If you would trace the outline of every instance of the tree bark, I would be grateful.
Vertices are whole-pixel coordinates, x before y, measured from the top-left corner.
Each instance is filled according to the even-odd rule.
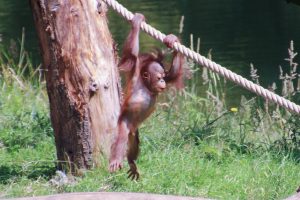
[[[73,170],[90,168],[94,164],[98,164],[99,152],[109,153],[111,141],[116,132],[117,122],[120,109],[120,85],[118,71],[116,65],[116,55],[112,38],[107,25],[106,10],[106,4],[99,0],[30,0],[32,10],[36,28],[38,34],[45,73],[50,106],[50,113],[52,125],[54,130],[57,156],[59,163],[64,163]]]

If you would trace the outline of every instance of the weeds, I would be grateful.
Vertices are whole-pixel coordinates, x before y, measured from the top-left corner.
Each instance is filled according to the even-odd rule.
[[[31,180],[36,180],[42,177],[50,177],[55,171],[55,156],[53,142],[52,130],[49,117],[48,110],[47,98],[45,90],[45,85],[38,74],[38,70],[33,67],[27,53],[24,48],[24,42],[25,34],[23,29],[22,39],[20,43],[20,48],[12,49],[6,51],[2,46],[0,49],[0,144],[0,184],[6,185],[12,183],[25,177]],[[18,57],[14,57],[12,52],[19,52]]]
[[[191,110],[185,107],[186,103],[181,110],[188,110],[187,113],[191,114],[192,119],[184,124],[190,123],[187,128],[182,131],[185,137],[193,137],[197,145],[201,139],[203,141],[211,140],[219,142],[220,137],[224,141],[229,142],[230,149],[235,149],[239,152],[256,153],[258,149],[272,151],[285,152],[285,155],[291,155],[296,161],[300,161],[299,130],[299,117],[265,100],[262,108],[262,99],[255,97],[249,100],[242,96],[238,112],[231,115],[226,106],[226,81],[213,72],[208,71],[203,67],[202,74],[203,83],[207,86],[206,91],[207,95],[205,99],[201,101],[201,105],[193,105]],[[287,74],[283,75],[284,68],[280,67],[279,79],[282,83],[282,94],[287,98],[296,102],[299,95],[299,89],[300,75],[297,70],[298,65],[294,60],[297,54],[294,50],[294,44],[292,40],[288,52],[289,58],[284,59],[289,62],[289,69]],[[250,76],[253,82],[259,85],[259,75],[253,64],[250,64]],[[199,113],[194,116],[192,111],[195,107],[202,108],[197,110]],[[274,82],[269,88],[272,92],[277,89]],[[189,93],[189,97],[193,96],[189,101],[196,99],[199,103],[198,98]],[[197,117],[200,112],[202,115],[202,119]],[[210,51],[207,58],[212,59]]]
[[[38,141],[40,141],[52,135],[52,129],[49,120],[47,104],[47,100],[44,88],[44,84],[37,75],[37,71],[33,67],[27,53],[24,49],[24,43],[25,33],[23,29],[22,35],[22,39],[20,43],[20,49],[12,50],[20,53],[18,59],[13,59],[9,52],[7,52],[3,49],[1,49],[0,58],[0,93],[1,91],[0,100],[0,119],[1,143],[9,150],[17,150],[23,147],[34,147]]]

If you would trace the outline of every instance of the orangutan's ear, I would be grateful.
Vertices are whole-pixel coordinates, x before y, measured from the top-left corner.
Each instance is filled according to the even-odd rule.
[[[146,71],[147,72],[143,72],[142,77],[145,79],[149,79],[150,77],[149,73]]]

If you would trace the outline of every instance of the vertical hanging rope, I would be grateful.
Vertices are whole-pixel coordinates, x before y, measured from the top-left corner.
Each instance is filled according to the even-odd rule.
[[[176,42],[173,48],[177,51],[192,59],[204,67],[208,68],[214,72],[219,74],[237,84],[268,100],[273,102],[295,113],[300,114],[300,106],[272,92],[256,84],[229,70],[197,53],[193,51],[181,44]],[[123,6],[114,0],[102,0],[110,6],[117,12],[129,21],[134,17],[133,13],[129,11]],[[157,30],[151,26],[144,22],[141,25],[141,29],[150,35],[154,38],[162,42],[166,36],[166,35]]]

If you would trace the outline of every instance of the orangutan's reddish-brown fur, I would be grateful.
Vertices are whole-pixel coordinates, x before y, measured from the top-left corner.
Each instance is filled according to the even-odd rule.
[[[122,163],[125,155],[127,152],[127,158],[130,168],[128,172],[129,178],[138,179],[139,175],[135,162],[137,159],[139,151],[139,136],[138,127],[154,110],[157,97],[160,92],[163,92],[167,85],[171,83],[175,85],[178,89],[183,87],[183,68],[184,58],[182,54],[174,52],[172,63],[169,71],[166,71],[163,65],[163,54],[159,53],[155,54],[139,54],[139,37],[140,25],[144,20],[144,16],[140,14],[136,14],[132,20],[132,27],[124,46],[122,58],[119,65],[120,69],[125,72],[127,81],[126,82],[125,96],[118,122],[118,135],[111,148],[110,163],[110,172],[114,172],[122,167]],[[178,42],[177,36],[169,35],[165,38],[164,43],[171,49],[175,41]]]

